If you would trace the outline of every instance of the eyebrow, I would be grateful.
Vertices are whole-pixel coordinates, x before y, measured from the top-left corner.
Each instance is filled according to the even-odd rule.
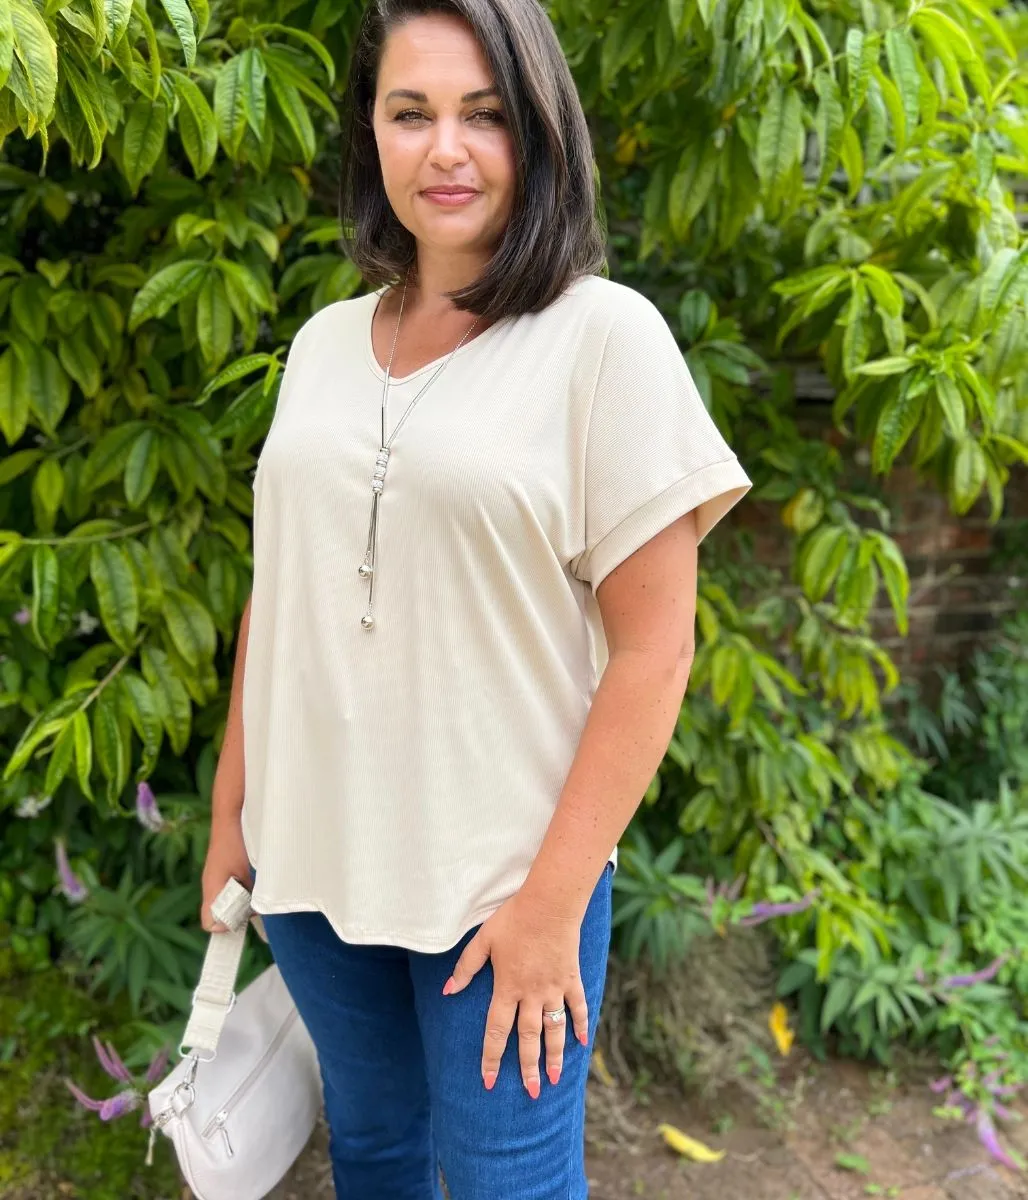
[[[423,103],[427,103],[428,99],[425,93],[409,89],[393,89],[386,95],[384,103],[394,98],[401,98]],[[499,90],[495,86],[491,86],[464,94],[461,98],[461,102],[465,104],[489,97],[499,97]]]

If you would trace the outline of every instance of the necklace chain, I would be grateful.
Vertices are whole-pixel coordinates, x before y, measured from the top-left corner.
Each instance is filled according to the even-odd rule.
[[[386,438],[386,423],[387,401],[392,367],[405,300],[409,275],[405,275],[400,307],[384,377],[381,404],[381,439],[371,484],[373,495],[366,554],[357,572],[369,581],[368,609],[361,619],[361,626],[368,631],[374,628],[373,601],[378,555],[379,508],[390,457],[392,443],[417,401],[446,366],[480,321],[481,317],[477,317],[452,350],[415,395],[390,435]]]

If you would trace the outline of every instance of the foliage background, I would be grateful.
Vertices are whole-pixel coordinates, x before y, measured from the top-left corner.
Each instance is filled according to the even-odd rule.
[[[1012,474],[1028,456],[1028,260],[1022,226],[1028,155],[1028,17],[992,0],[724,0],[552,0],[548,7],[573,69],[593,133],[610,237],[610,274],[650,295],[669,319],[707,404],[795,541],[790,578],[753,561],[744,533],[711,546],[700,583],[697,660],[676,735],[621,850],[614,950],[622,962],[670,979],[693,939],[768,920],[779,946],[781,993],[794,996],[804,1039],[886,1057],[897,1039],[929,1041],[956,1073],[952,1114],[988,1121],[1028,1072],[1024,1023],[1027,838],[1023,759],[1002,695],[1024,700],[1024,623],[950,690],[938,715],[922,707],[871,634],[869,612],[883,590],[904,632],[909,579],[879,486],[895,463],[912,461],[961,515],[982,498],[998,518]],[[353,0],[259,0],[237,5],[196,0],[0,0],[0,627],[0,743],[6,765],[0,797],[0,970],[9,975],[46,970],[59,957],[124,1009],[123,1052],[137,1066],[179,1029],[203,946],[195,924],[214,764],[224,726],[234,640],[251,581],[251,477],[291,337],[312,311],[361,291],[363,281],[339,251],[334,213],[338,80],[362,5]],[[835,389],[835,441],[803,434],[793,387],[797,363],[819,363]],[[88,896],[75,905],[55,887],[55,846],[64,846]],[[695,1067],[687,1043],[663,1055],[665,1067],[688,1074]],[[158,795],[160,817],[134,803],[142,780]],[[15,1063],[32,1039],[16,1032],[4,1054]],[[983,728],[991,741],[989,769],[975,769]]]

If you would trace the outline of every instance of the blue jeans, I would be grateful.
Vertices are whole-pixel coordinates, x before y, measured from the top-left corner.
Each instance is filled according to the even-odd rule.
[[[541,1095],[533,1101],[521,1081],[516,1023],[506,1046],[495,1088],[487,1092],[480,1075],[485,1025],[494,977],[488,961],[461,993],[443,997],[442,987],[477,926],[445,953],[425,953],[387,945],[362,945],[343,942],[320,913],[296,912],[263,916],[271,951],[317,1049],[324,1091],[334,1185],[338,1200],[442,1200],[440,1166],[452,1200],[584,1200],[588,1194],[584,1163],[584,1107],[589,1060],[603,994],[609,945],[612,865],[607,863],[590,900],[580,931],[580,969],[589,1009],[589,1046],[576,1039],[569,1011],[566,1024],[563,1070],[556,1086],[548,1081],[540,1038]]]

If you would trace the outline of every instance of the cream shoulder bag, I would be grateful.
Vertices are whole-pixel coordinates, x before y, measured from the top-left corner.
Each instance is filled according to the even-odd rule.
[[[171,1139],[183,1175],[197,1200],[260,1200],[281,1180],[309,1140],[323,1100],[315,1048],[275,965],[270,966],[236,996],[234,989],[247,928],[252,916],[258,935],[264,936],[259,916],[251,911],[249,891],[233,877],[212,904],[212,914],[231,931],[211,934],[185,1034],[179,1047],[180,1062],[148,1095],[152,1121],[147,1159],[149,1164],[158,1131]]]

